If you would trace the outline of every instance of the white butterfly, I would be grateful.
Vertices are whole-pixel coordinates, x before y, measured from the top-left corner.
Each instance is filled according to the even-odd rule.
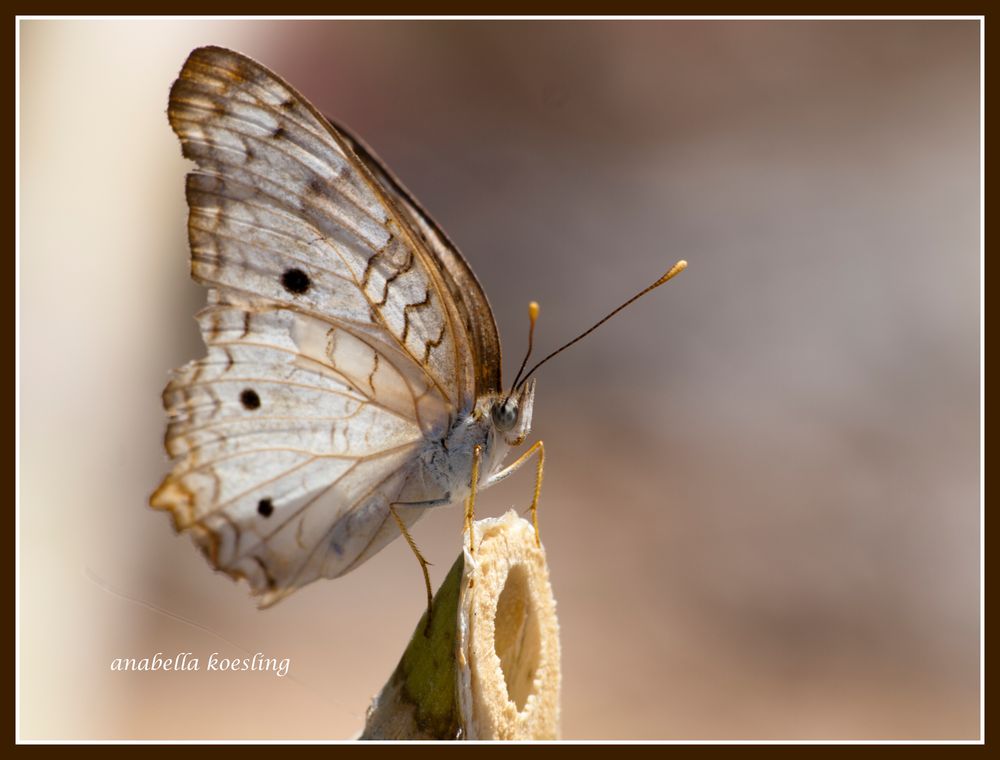
[[[421,563],[430,595],[425,563],[406,531],[429,507],[469,498],[468,521],[475,491],[497,482],[537,453],[534,516],[545,453],[540,440],[506,469],[502,463],[510,447],[523,443],[531,426],[534,380],[520,381],[506,394],[501,387],[501,342],[486,296],[466,261],[397,180],[359,141],[334,126],[281,78],[245,56],[216,46],[192,51],[170,93],[168,116],[186,155],[198,165],[186,178],[193,279],[209,287],[209,305],[197,316],[209,355],[178,370],[162,396],[169,418],[165,444],[174,466],[150,500],[153,507],[171,510],[176,530],[188,530],[215,567],[247,582],[265,607],[315,579],[336,577],[351,571],[403,532]]]

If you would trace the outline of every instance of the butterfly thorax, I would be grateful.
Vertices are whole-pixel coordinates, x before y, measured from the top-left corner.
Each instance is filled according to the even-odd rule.
[[[457,502],[467,497],[470,490],[475,446],[480,446],[479,488],[488,487],[492,476],[503,469],[505,459],[511,448],[522,443],[530,431],[535,383],[531,382],[512,399],[517,412],[514,425],[508,430],[499,429],[494,420],[493,409],[507,398],[506,394],[493,393],[480,397],[471,411],[457,418],[444,436],[437,440],[429,441],[420,459],[420,465],[411,480],[421,484],[425,493],[429,490],[437,492],[439,501]],[[434,488],[426,488],[433,483]]]

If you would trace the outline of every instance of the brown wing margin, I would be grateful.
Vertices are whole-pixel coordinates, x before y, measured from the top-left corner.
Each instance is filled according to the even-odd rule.
[[[486,294],[471,268],[455,245],[413,196],[366,144],[340,123],[325,117],[391,196],[401,214],[429,249],[452,296],[463,306],[461,312],[475,352],[476,396],[502,392],[502,356],[498,330]]]

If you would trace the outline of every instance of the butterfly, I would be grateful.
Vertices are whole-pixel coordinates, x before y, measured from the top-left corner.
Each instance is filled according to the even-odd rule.
[[[503,391],[500,336],[486,295],[464,257],[404,187],[360,140],[330,121],[280,77],[244,55],[215,46],[193,50],[171,90],[167,115],[185,156],[197,164],[186,183],[192,279],[208,287],[208,305],[196,315],[208,355],[177,370],[162,395],[168,421],[164,443],[173,467],[149,500],[153,507],[170,511],[176,531],[189,533],[214,567],[246,582],[263,607],[318,579],[339,577],[357,567],[402,534],[420,563],[430,601],[428,569],[408,530],[430,507],[466,501],[466,526],[471,525],[475,495],[536,457],[536,479],[531,511],[537,533],[537,511],[545,449],[540,440],[505,467],[507,453],[524,442],[531,426],[535,387],[532,373],[558,350],[524,374],[527,355],[510,390]],[[683,268],[682,261],[636,299]],[[531,304],[530,348],[538,310]]]

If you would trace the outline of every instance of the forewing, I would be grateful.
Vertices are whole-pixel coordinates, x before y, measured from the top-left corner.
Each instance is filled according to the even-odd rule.
[[[150,501],[155,507],[171,510],[177,529],[190,531],[216,567],[247,580],[264,605],[319,577],[335,577],[357,565],[384,541],[389,506],[407,480],[427,439],[442,433],[475,393],[469,338],[433,259],[363,164],[322,117],[286,83],[250,59],[216,47],[193,51],[172,90],[168,114],[186,155],[199,165],[187,181],[193,278],[209,287],[209,306],[198,318],[209,355],[179,370],[163,394],[170,421],[165,442],[175,466]]]
[[[336,128],[394,202],[396,207],[437,261],[442,276],[459,310],[474,353],[477,397],[502,391],[502,360],[499,333],[486,294],[471,268],[455,245],[400,181],[364,142],[341,124],[335,123]]]
[[[399,214],[376,180],[332,126],[292,88],[258,63],[231,51],[212,47],[193,51],[172,89],[168,114],[186,155],[200,167],[188,178],[189,226],[194,279],[226,293],[228,299],[253,304],[263,299],[351,327],[356,332],[394,341],[426,374],[443,402],[457,409],[474,400],[474,378],[466,333],[435,261]]]

